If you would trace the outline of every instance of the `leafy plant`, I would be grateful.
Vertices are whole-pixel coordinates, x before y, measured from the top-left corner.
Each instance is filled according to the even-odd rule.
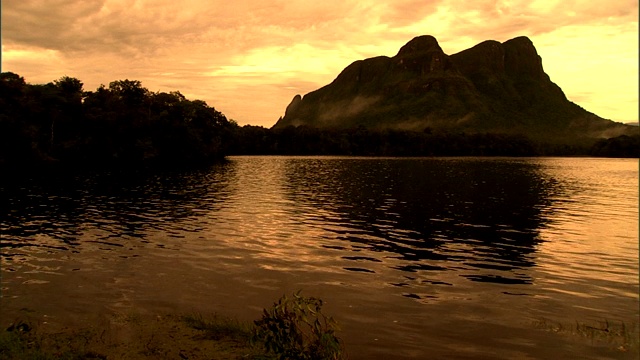
[[[270,310],[264,309],[263,315],[261,319],[254,321],[255,326],[254,339],[263,342],[267,350],[273,353],[280,359],[302,359],[306,360],[327,359],[342,359],[342,351],[341,340],[334,334],[338,330],[337,321],[321,313],[323,301],[317,298],[301,296],[299,290],[290,297],[285,295],[276,302]]]

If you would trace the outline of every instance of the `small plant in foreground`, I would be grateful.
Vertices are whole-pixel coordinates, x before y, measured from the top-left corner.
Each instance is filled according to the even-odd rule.
[[[342,348],[340,340],[335,334],[338,328],[335,320],[322,314],[321,309],[323,301],[317,298],[301,296],[299,291],[289,298],[285,295],[276,302],[270,310],[265,309],[262,318],[254,322],[255,327],[254,339],[263,342],[267,350],[273,353],[280,359],[302,359],[306,360],[335,359],[342,359]]]

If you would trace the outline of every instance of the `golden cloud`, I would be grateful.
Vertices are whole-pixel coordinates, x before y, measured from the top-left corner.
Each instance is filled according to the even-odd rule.
[[[151,90],[179,90],[188,96],[202,99],[240,122],[272,126],[294,95],[311,91],[332,81],[342,69],[355,60],[381,55],[393,56],[413,36],[428,34],[435,36],[446,53],[452,54],[488,39],[503,41],[523,34],[532,38],[552,79],[565,90],[569,98],[604,117],[628,121],[637,120],[637,83],[622,74],[637,73],[638,2],[626,0],[603,4],[587,1],[524,1],[400,0],[391,2],[379,0],[352,1],[334,0],[310,2],[306,0],[233,1],[115,0],[86,1],[82,0],[22,0],[3,3],[3,71],[14,71],[34,83],[51,81],[65,75],[79,77],[90,91],[103,83],[126,78],[139,80]]]

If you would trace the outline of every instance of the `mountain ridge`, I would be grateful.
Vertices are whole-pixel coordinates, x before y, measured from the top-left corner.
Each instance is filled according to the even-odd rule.
[[[404,45],[394,57],[380,56],[356,61],[349,65],[330,83],[303,96],[296,95],[286,109],[284,116],[274,125],[273,129],[303,125],[321,128],[349,128],[361,126],[373,129],[425,130],[432,129],[471,132],[524,133],[535,138],[557,138],[578,137],[605,138],[638,132],[630,126],[604,119],[569,101],[560,87],[554,83],[544,71],[542,61],[532,41],[523,35],[503,42],[488,40],[452,55],[445,54],[434,36],[424,35],[414,38]]]

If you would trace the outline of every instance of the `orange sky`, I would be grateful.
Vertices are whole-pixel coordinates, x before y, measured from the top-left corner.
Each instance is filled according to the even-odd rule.
[[[86,90],[95,90],[99,85],[122,79],[140,80],[151,91],[180,91],[190,99],[202,99],[238,123],[272,127],[295,94],[305,94],[331,82],[343,68],[356,60],[381,55],[393,56],[407,42],[417,35],[434,35],[447,55],[452,54],[489,39],[504,41],[523,34],[531,38],[543,60],[544,69],[572,101],[603,117],[622,122],[638,121],[638,1],[614,0],[603,3],[586,0],[545,1],[379,0],[260,0],[186,0],[10,0],[2,2],[2,70],[18,73],[30,83],[46,83],[66,75],[82,79]]]

